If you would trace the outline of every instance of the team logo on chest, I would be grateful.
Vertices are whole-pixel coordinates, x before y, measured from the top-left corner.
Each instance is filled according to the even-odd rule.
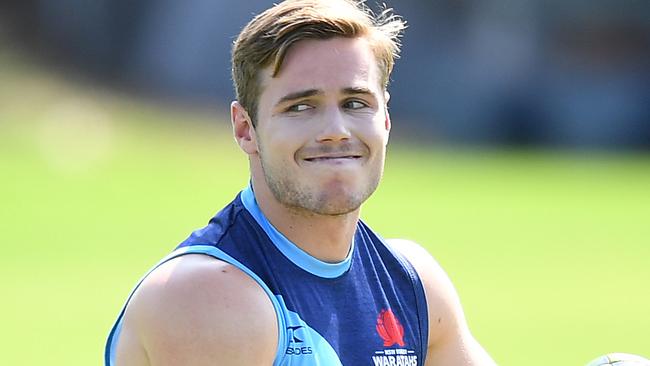
[[[394,314],[391,309],[383,309],[380,313],[377,319],[376,329],[379,335],[384,340],[384,347],[389,347],[396,344],[402,347],[406,345],[405,344],[403,339],[404,335],[404,328]]]
[[[404,327],[390,308],[381,310],[377,317],[376,330],[379,336],[383,341],[384,349],[376,351],[372,358],[373,366],[418,366],[417,356],[414,350],[408,348],[404,340]]]

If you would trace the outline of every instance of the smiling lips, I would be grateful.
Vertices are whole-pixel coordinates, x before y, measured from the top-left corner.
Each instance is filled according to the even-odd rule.
[[[304,161],[311,163],[332,163],[337,164],[351,162],[360,161],[365,157],[369,156],[369,152],[366,146],[362,144],[352,144],[347,142],[337,146],[322,145],[305,147],[298,151],[298,156]]]
[[[307,158],[303,159],[309,162],[340,162],[360,159],[363,155],[351,154],[347,154],[345,155],[333,155],[319,156]]]

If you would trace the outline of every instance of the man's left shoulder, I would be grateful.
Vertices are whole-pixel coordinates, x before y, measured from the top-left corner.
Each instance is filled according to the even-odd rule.
[[[389,246],[407,259],[415,269],[423,285],[426,296],[430,328],[430,341],[436,342],[437,338],[449,333],[453,333],[466,326],[462,307],[456,290],[446,272],[428,251],[424,247],[413,241],[405,239],[389,239],[385,241]]]
[[[416,270],[423,281],[430,281],[432,276],[439,280],[449,280],[442,268],[430,253],[429,251],[419,244],[412,240],[392,238],[385,240],[388,246],[406,258]]]
[[[426,249],[416,242],[411,240],[399,238],[392,238],[388,239],[385,239],[385,242],[393,249],[397,251],[410,260],[411,262],[413,258],[417,258],[423,255],[430,257],[433,259],[430,254]]]
[[[391,239],[386,241],[388,245],[408,259],[418,274],[423,284],[427,301],[429,328],[428,353],[425,365],[436,365],[495,366],[494,362],[484,349],[475,339],[469,329],[457,292],[451,281],[444,270],[425,248],[413,241],[401,239]]]
[[[415,269],[423,282],[425,286],[425,290],[435,290],[435,292],[445,292],[448,296],[456,297],[456,292],[450,280],[445,271],[441,266],[434,258],[429,251],[419,244],[411,240],[403,239],[387,239],[386,241],[389,246],[407,259]],[[426,296],[430,297],[431,293]]]

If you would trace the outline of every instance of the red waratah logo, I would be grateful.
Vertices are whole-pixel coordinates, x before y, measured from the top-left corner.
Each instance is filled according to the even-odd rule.
[[[389,347],[395,344],[401,346],[405,345],[403,338],[404,336],[404,329],[394,314],[391,309],[385,309],[380,312],[377,321],[376,330],[384,342],[384,347]]]

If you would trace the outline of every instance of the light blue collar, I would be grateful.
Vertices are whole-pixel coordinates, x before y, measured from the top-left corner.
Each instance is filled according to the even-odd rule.
[[[301,249],[288,239],[272,225],[264,215],[258,205],[250,183],[241,193],[241,200],[244,206],[250,213],[261,227],[266,233],[273,243],[282,254],[299,267],[317,276],[325,278],[335,278],[341,276],[350,268],[352,255],[354,248],[354,239],[352,242],[351,249],[347,256],[343,261],[336,263],[328,263],[320,260],[310,255]]]

